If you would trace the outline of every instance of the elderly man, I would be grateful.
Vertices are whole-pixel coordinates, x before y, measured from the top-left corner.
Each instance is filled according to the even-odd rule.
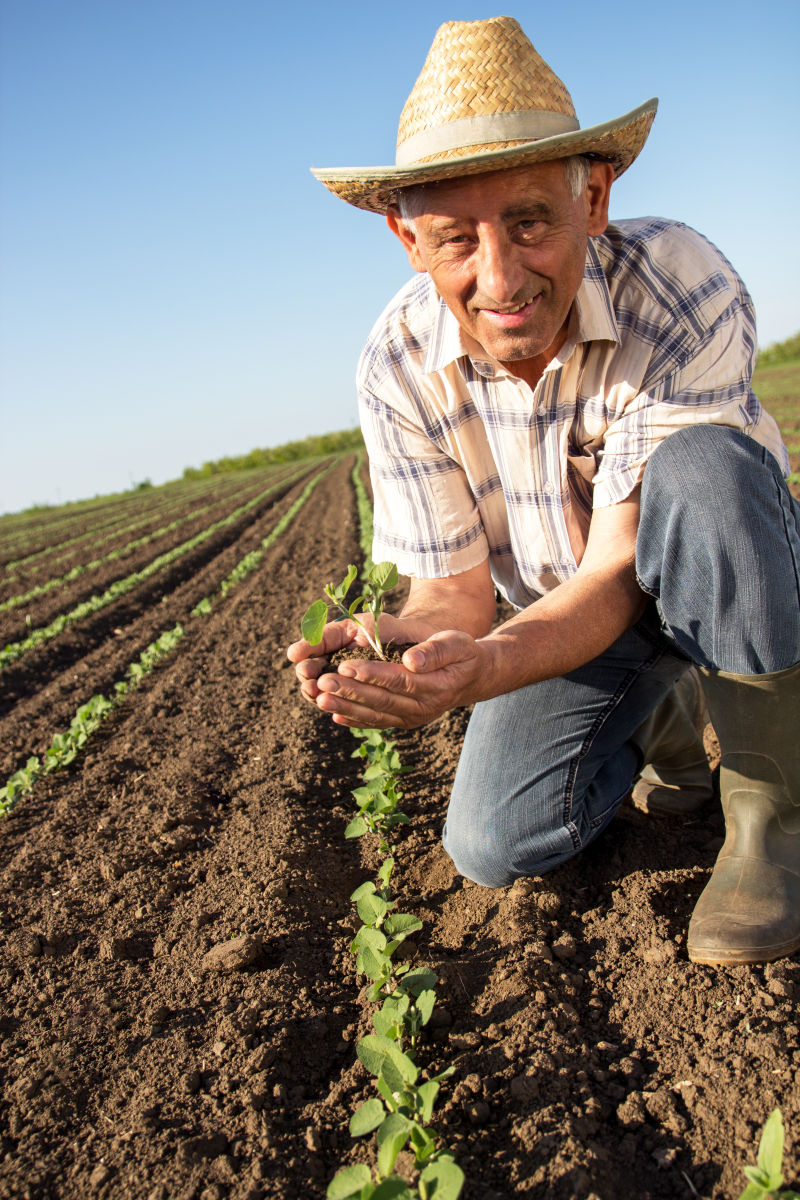
[[[408,603],[381,633],[412,644],[399,664],[354,662],[323,676],[324,655],[359,636],[351,622],[328,625],[321,646],[290,646],[303,694],[341,725],[415,728],[457,705],[474,704],[445,825],[444,844],[460,872],[491,888],[549,870],[576,854],[606,827],[634,782],[648,807],[679,810],[708,798],[708,773],[697,731],[702,685],[721,745],[726,841],[689,925],[689,956],[706,963],[760,962],[788,954],[800,946],[800,759],[797,716],[800,675],[800,514],[783,481],[789,463],[776,427],[749,388],[756,343],[750,299],[732,267],[712,245],[681,224],[653,219],[608,224],[610,184],[636,158],[648,135],[657,102],[590,129],[579,128],[568,92],[511,18],[442,25],[401,117],[396,166],[315,171],[330,190],[358,207],[384,213],[417,275],[387,307],[369,337],[359,368],[361,414],[375,493],[375,559],[392,559],[411,580]],[[520,611],[494,630],[496,587]]]

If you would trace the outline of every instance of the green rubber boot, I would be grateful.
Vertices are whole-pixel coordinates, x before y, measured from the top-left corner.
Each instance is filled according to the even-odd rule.
[[[783,957],[800,948],[800,663],[785,671],[754,676],[702,671],[704,692],[722,753],[720,787],[727,834],[710,879],[695,908],[688,930],[688,951],[691,961],[710,964],[761,963]]]
[[[698,810],[713,798],[711,774],[703,742],[703,733],[708,717],[697,667],[690,667],[678,680],[670,692],[636,733],[633,739],[641,749],[645,765],[632,791],[631,800],[636,808],[653,815],[688,815]]]

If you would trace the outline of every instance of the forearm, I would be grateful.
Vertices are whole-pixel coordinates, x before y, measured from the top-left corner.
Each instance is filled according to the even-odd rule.
[[[478,643],[485,655],[485,666],[471,699],[487,699],[542,680],[563,675],[594,658],[606,649],[642,616],[647,598],[637,585],[633,565],[625,564],[614,569],[581,572],[483,638]]]

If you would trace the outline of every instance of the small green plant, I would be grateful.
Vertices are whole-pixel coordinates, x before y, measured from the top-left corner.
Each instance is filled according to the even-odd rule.
[[[339,585],[327,584],[323,590],[327,599],[316,600],[304,614],[301,624],[302,636],[312,645],[320,644],[331,609],[338,610],[342,616],[351,618],[363,631],[369,643],[379,658],[385,660],[386,655],[378,633],[378,624],[386,593],[396,587],[398,582],[398,573],[396,565],[387,561],[372,566],[365,581],[363,593],[348,603],[348,594],[358,575],[358,568],[350,563],[345,577]],[[356,614],[372,614],[374,621],[373,633],[369,632]]]
[[[800,1200],[800,1193],[791,1189],[783,1189],[784,1178],[781,1169],[784,1146],[784,1128],[780,1108],[775,1108],[771,1113],[764,1125],[759,1143],[756,1166],[745,1166],[743,1170],[749,1181],[738,1200]]]
[[[339,1170],[327,1189],[327,1200],[458,1200],[465,1176],[430,1124],[442,1081],[453,1074],[452,1066],[425,1080],[416,1061],[422,1030],[430,1020],[436,1001],[436,974],[426,966],[412,969],[409,962],[395,962],[394,955],[408,936],[423,928],[420,920],[412,914],[398,912],[390,885],[396,847],[389,842],[392,828],[409,820],[398,808],[397,777],[403,770],[393,741],[385,740],[379,730],[354,730],[361,743],[352,756],[365,759],[364,785],[353,792],[360,811],[344,832],[349,839],[377,833],[382,860],[375,881],[365,881],[350,895],[362,923],[350,945],[358,971],[369,979],[367,999],[380,1007],[372,1013],[373,1032],[361,1038],[356,1047],[358,1058],[373,1078],[378,1095],[364,1102],[353,1114],[348,1127],[353,1138],[374,1132],[377,1145],[376,1180],[366,1163]],[[399,1154],[407,1147],[413,1153],[417,1182],[412,1185],[393,1172]]]

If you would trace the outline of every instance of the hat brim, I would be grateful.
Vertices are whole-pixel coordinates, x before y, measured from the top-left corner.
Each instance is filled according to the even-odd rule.
[[[401,167],[394,165],[369,167],[311,168],[312,174],[334,194],[348,203],[364,210],[385,214],[393,194],[400,188],[517,167],[576,155],[593,154],[612,163],[616,179],[631,165],[645,144],[659,103],[653,98],[626,114],[609,122],[532,141],[473,151]]]

